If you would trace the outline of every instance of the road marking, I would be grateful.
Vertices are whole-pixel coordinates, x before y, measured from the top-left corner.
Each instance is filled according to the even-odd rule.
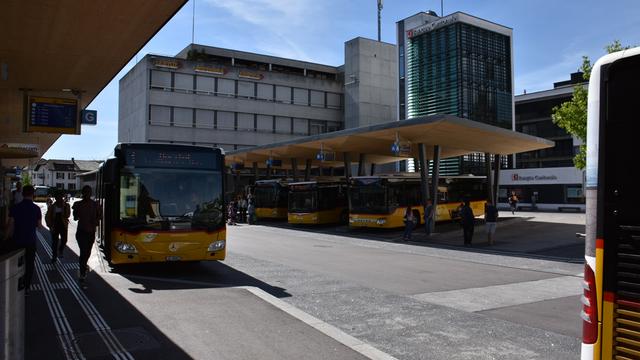
[[[410,296],[420,301],[441,305],[469,312],[475,312],[554,299],[578,295],[582,294],[583,290],[580,278],[572,276],[564,276],[547,279],[484,287],[418,294]]]
[[[42,262],[39,256],[36,256],[35,263],[35,269],[51,316],[66,359],[83,360],[85,359],[76,341],[71,327],[65,315],[61,305],[55,293],[47,276]]]
[[[124,347],[117,338],[93,304],[84,293],[80,289],[73,277],[62,267],[56,269],[63,278],[66,285],[78,302],[85,314],[89,319],[92,325],[109,350],[114,359],[121,360],[134,360],[134,358]],[[51,248],[41,233],[36,231],[42,247],[50,258],[52,255]]]

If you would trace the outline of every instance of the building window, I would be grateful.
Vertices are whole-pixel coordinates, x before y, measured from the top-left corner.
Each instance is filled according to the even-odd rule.
[[[172,90],[171,89],[171,72],[165,71],[155,70],[151,70],[151,87],[168,91]]]
[[[56,172],[56,179],[64,179],[64,173],[58,172]]]
[[[171,123],[171,108],[167,106],[154,105],[150,105],[149,119],[149,123],[153,125],[160,125],[169,126]]]
[[[194,84],[193,75],[187,74],[175,73],[174,83],[175,81],[174,90],[177,92],[190,93],[193,91]]]
[[[68,175],[68,179],[72,180],[76,178],[76,174],[74,173],[69,173]]]
[[[69,183],[68,186],[68,190],[75,190],[76,188],[74,183]]]
[[[56,188],[59,189],[64,189],[64,184],[62,183],[56,183]]]

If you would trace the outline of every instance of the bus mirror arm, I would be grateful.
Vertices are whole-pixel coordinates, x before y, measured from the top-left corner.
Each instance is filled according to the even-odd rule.
[[[581,239],[585,239],[586,237],[587,236],[583,233],[576,233],[575,236],[576,234],[576,238]]]

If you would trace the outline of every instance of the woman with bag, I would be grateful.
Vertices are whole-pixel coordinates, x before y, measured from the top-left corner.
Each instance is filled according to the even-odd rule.
[[[56,263],[58,256],[63,257],[63,252],[67,242],[67,238],[69,219],[71,213],[69,204],[65,201],[61,192],[55,193],[55,202],[51,205],[48,208],[45,218],[46,223],[51,233],[52,239],[52,257],[51,262]]]

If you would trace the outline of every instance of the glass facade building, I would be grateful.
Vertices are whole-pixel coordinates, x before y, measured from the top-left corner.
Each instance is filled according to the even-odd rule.
[[[457,13],[444,17],[436,17],[432,13],[424,15],[416,25],[416,18],[420,18],[421,13],[398,23],[398,31],[404,31],[406,36],[399,35],[403,41],[399,50],[400,74],[399,88],[400,110],[400,119],[441,114],[447,114],[509,129],[513,128],[513,106],[511,29],[462,13]],[[440,170],[443,175],[455,175],[471,173],[479,175],[484,174],[484,154],[471,154],[467,156],[442,160]]]

